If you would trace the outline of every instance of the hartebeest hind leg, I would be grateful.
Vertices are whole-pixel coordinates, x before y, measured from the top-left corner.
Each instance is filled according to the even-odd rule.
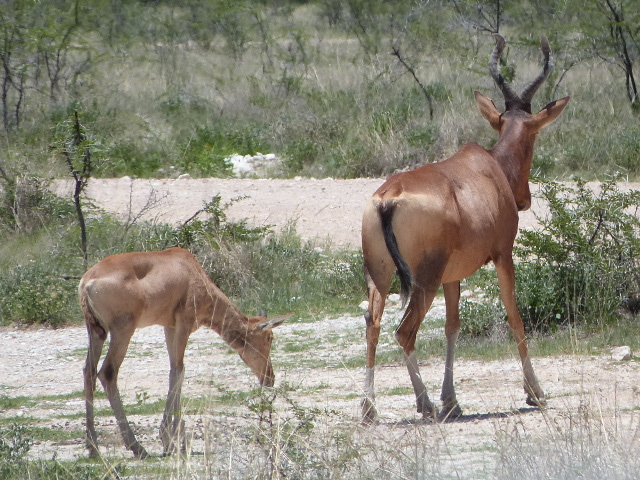
[[[117,384],[117,379],[120,367],[126,354],[130,340],[135,330],[135,323],[129,319],[124,319],[120,322],[116,319],[111,324],[125,325],[125,328],[119,329],[112,329],[110,333],[110,341],[109,348],[104,361],[98,375],[116,418],[125,446],[134,453],[135,456],[142,459],[149,456],[145,449],[138,442],[132,429],[128,422],[123,406]]]
[[[455,392],[453,377],[453,370],[456,344],[460,328],[459,306],[460,296],[460,281],[448,283],[443,285],[446,308],[446,312],[445,335],[447,343],[447,347],[444,378],[442,387],[441,398],[443,403],[440,415],[441,419],[445,420],[451,418],[456,418],[462,415],[462,411],[458,403]]]
[[[420,374],[415,349],[415,342],[419,328],[436,295],[440,284],[441,268],[437,268],[436,262],[432,262],[417,277],[409,303],[402,320],[396,331],[396,338],[402,348],[411,382],[416,396],[417,410],[426,419],[431,419],[437,417],[438,413],[437,409],[430,400],[425,386]]]
[[[365,314],[367,350],[366,355],[366,365],[364,395],[362,402],[362,409],[363,421],[368,422],[373,422],[377,415],[375,407],[374,375],[375,371],[375,358],[377,346],[379,338],[381,318],[384,310],[387,292],[380,293],[366,271],[365,275],[368,282],[369,306]]]
[[[89,451],[89,456],[94,457],[99,456],[97,440],[97,434],[95,429],[94,410],[94,395],[96,386],[97,374],[97,367],[105,340],[104,332],[100,332],[88,325],[89,346],[84,371],[84,384],[86,412],[86,445]]]
[[[515,339],[522,364],[524,379],[524,389],[527,396],[526,403],[532,406],[545,406],[546,402],[543,390],[540,386],[532,366],[528,351],[522,319],[517,308],[515,292],[515,275],[513,261],[511,255],[505,255],[504,257],[494,260],[498,277],[502,300],[506,309],[510,328]]]
[[[184,377],[184,355],[186,348],[189,332],[177,331],[178,328],[165,327],[165,335],[170,364],[169,389],[165,408],[160,428],[160,435],[163,445],[164,455],[186,451],[186,442],[184,434],[184,421],[181,414],[181,390]],[[182,325],[178,321],[177,325]]]

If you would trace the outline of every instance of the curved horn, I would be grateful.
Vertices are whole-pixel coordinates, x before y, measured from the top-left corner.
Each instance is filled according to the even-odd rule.
[[[512,89],[501,74],[498,65],[498,61],[501,56],[505,46],[505,39],[498,32],[493,34],[496,38],[496,46],[489,60],[489,71],[496,84],[500,89],[503,95],[505,102],[505,110],[507,111],[516,108],[520,105],[521,101],[517,94]]]
[[[554,67],[554,65],[548,40],[547,40],[546,36],[542,35],[540,41],[542,50],[544,57],[544,61],[543,70],[533,82],[523,91],[521,100],[523,105],[522,108],[525,112],[531,113],[531,102],[538,89],[546,79]]]

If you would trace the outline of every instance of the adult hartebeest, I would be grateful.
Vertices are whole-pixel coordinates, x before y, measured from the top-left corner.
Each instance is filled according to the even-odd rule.
[[[160,430],[165,454],[184,447],[184,423],[181,417],[180,395],[184,374],[184,355],[189,335],[201,326],[206,326],[217,332],[227,344],[237,351],[242,359],[256,375],[262,385],[273,386],[274,375],[270,359],[270,350],[273,338],[272,328],[281,324],[287,317],[281,317],[267,320],[263,317],[246,317],[209,278],[195,257],[189,251],[179,248],[173,248],[158,252],[133,252],[106,257],[86,272],[79,283],[79,299],[85,317],[89,340],[89,345],[84,374],[87,446],[92,457],[98,454],[97,435],[94,422],[94,393],[97,377],[101,381],[118,423],[125,444],[139,459],[149,456],[137,440],[127,420],[117,386],[118,373],[135,329],[158,324],[164,327],[170,363],[169,390]],[[108,332],[110,336],[109,348],[99,373],[97,367]]]
[[[417,400],[417,409],[425,418],[438,416],[437,410],[430,400],[420,375],[415,350],[416,333],[440,286],[444,287],[446,310],[445,334],[447,342],[446,364],[441,397],[443,403],[442,418],[458,416],[462,413],[456,398],[453,380],[453,366],[455,346],[460,326],[459,314],[460,282],[491,260],[495,264],[502,298],[521,359],[528,405],[545,405],[544,393],[538,382],[529,358],[523,325],[516,304],[512,250],[518,227],[518,212],[530,208],[531,198],[528,180],[532,160],[534,141],[539,131],[557,118],[568,103],[569,97],[549,103],[537,114],[531,116],[531,99],[552,68],[549,44],[545,37],[540,40],[545,62],[543,70],[520,96],[515,93],[499,72],[497,64],[505,45],[504,39],[497,35],[497,45],[489,60],[490,73],[504,95],[506,111],[501,114],[490,99],[475,91],[475,99],[481,114],[500,135],[493,149],[488,150],[475,143],[466,144],[449,159],[392,176],[373,194],[364,211],[362,227],[362,243],[369,304],[365,317],[367,345],[365,396],[363,400],[363,419],[372,421],[376,415],[374,403],[374,366],[381,319],[394,270],[399,273],[403,303],[410,297],[408,306],[396,331],[396,337],[403,350],[409,374]]]

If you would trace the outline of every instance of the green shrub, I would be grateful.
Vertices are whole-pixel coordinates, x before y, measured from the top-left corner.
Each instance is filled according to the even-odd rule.
[[[97,175],[104,177],[118,177],[126,175],[134,177],[152,177],[158,175],[159,171],[166,163],[166,154],[153,148],[145,148],[136,141],[132,139],[124,139],[113,144],[104,154],[109,159],[102,162],[97,169]]]
[[[175,230],[175,244],[191,250],[200,260],[214,282],[228,295],[235,298],[242,310],[253,312],[265,308],[274,312],[298,311],[305,314],[326,308],[332,310],[344,308],[345,301],[355,306],[360,302],[364,289],[362,258],[359,253],[345,250],[332,251],[317,247],[313,242],[304,241],[297,233],[293,224],[274,235],[269,226],[252,227],[244,220],[230,221],[225,210],[234,202],[222,204],[219,196],[214,196],[203,208],[204,218],[196,217]]]
[[[69,322],[73,318],[70,313],[74,310],[76,302],[76,296],[77,281],[66,279],[48,263],[32,261],[24,265],[18,265],[13,269],[0,272],[0,284],[3,290],[3,298],[0,304],[0,324],[20,323],[25,324],[46,324],[50,326],[59,326]]]
[[[257,295],[255,307],[260,307],[260,303],[281,312],[294,311],[307,314],[321,310],[342,311],[350,305],[354,307],[361,301],[364,293],[364,281],[361,254],[348,251],[331,251],[316,247],[312,242],[306,242],[299,237],[293,225],[279,233],[269,238],[265,244],[255,245],[251,257],[251,266],[255,280],[255,290]]]
[[[460,314],[461,324],[460,333],[461,337],[468,337],[472,338],[479,337],[487,337],[491,336],[505,324],[505,311],[498,299],[493,299],[477,301],[471,301],[463,298],[460,304]]]
[[[621,192],[614,180],[601,183],[599,193],[593,192],[583,181],[577,180],[575,186],[546,182],[542,184],[541,196],[550,206],[550,217],[539,219],[541,226],[537,231],[522,231],[515,252],[517,267],[517,289],[519,306],[528,329],[548,330],[569,322],[593,324],[605,323],[616,319],[622,307],[632,304],[640,295],[640,265],[637,260],[640,249],[640,221],[637,216],[640,197],[639,191]]]
[[[10,181],[6,180],[4,184],[0,181],[0,234],[16,232],[27,235],[54,224],[58,224],[74,216],[75,212],[71,199],[64,199],[52,194],[48,187],[48,183],[40,177],[33,175],[28,176],[19,175]]]
[[[180,155],[179,164],[183,171],[191,172],[205,176],[229,176],[232,172],[232,165],[226,158],[233,154],[252,155],[260,152],[265,153],[271,150],[269,143],[263,138],[262,126],[250,124],[240,126],[236,126],[224,124],[219,124],[213,127],[197,127],[192,135],[183,142],[180,148]]]

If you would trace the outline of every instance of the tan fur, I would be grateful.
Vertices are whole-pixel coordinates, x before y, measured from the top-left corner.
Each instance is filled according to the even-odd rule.
[[[134,252],[107,257],[86,272],[79,284],[79,299],[86,321],[89,338],[89,348],[84,372],[87,427],[87,447],[92,455],[98,455],[97,436],[94,425],[93,398],[97,377],[101,381],[118,422],[125,444],[137,457],[146,457],[147,453],[137,440],[127,421],[117,387],[118,371],[126,353],[130,339],[136,329],[152,325],[164,326],[170,360],[169,392],[161,429],[165,453],[175,451],[179,446],[183,423],[180,417],[180,394],[184,368],[184,354],[189,335],[201,326],[209,327],[218,333],[240,356],[264,385],[271,386],[275,382],[269,354],[273,337],[272,328],[283,322],[284,318],[267,320],[263,317],[246,317],[208,277],[194,256],[182,248],[172,248],[161,252]],[[99,373],[96,367],[108,332],[110,336],[109,348]]]

